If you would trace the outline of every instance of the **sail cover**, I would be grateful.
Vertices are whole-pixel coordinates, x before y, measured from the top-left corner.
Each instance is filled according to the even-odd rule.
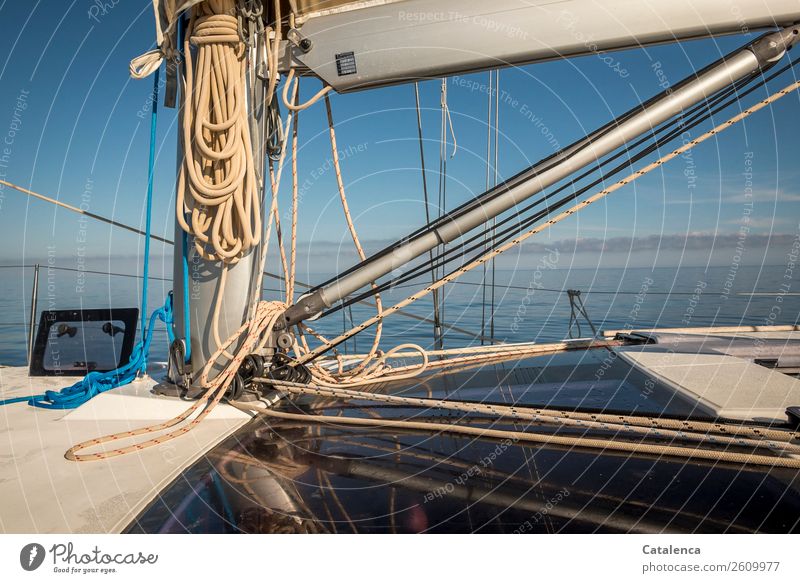
[[[376,6],[401,2],[402,0],[296,0],[295,4],[296,11],[302,21],[315,16],[321,16],[372,7]],[[287,2],[290,6],[292,2]]]

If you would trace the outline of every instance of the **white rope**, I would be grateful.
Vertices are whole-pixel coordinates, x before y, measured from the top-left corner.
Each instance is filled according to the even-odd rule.
[[[503,419],[548,422],[573,427],[588,428],[632,434],[643,434],[651,437],[679,439],[717,445],[729,445],[743,447],[766,448],[777,451],[795,454],[800,453],[800,445],[791,443],[797,436],[794,432],[738,426],[726,423],[689,422],[639,415],[589,414],[523,406],[490,405],[479,402],[402,396],[350,390],[346,388],[321,385],[315,386],[268,379],[259,379],[265,382],[271,383],[290,393],[337,398],[343,400],[363,400],[396,404],[431,410],[440,409],[491,416]]]
[[[164,59],[174,59],[175,55],[172,37],[174,26],[182,13],[203,0],[184,0],[178,4],[173,0],[153,0],[152,4],[154,10],[157,48],[149,51],[131,60],[129,66],[130,76],[137,79],[144,78],[155,72],[160,66]]]
[[[192,235],[197,253],[206,260],[235,263],[261,241],[261,209],[246,106],[245,85],[245,50],[238,34],[238,23],[234,13],[234,0],[209,0],[194,9],[188,28],[184,51],[188,56],[190,43],[197,46],[196,65],[190,57],[186,59],[186,91],[184,92],[182,129],[184,160],[179,173],[176,210],[177,220],[182,229]]]
[[[299,83],[299,78],[295,78],[295,71],[292,67],[289,72],[285,81],[282,94],[284,107],[292,111],[298,111],[306,109],[315,103],[329,92],[333,88],[329,85],[326,85],[304,103],[298,104],[292,102],[294,101],[289,100],[287,95],[293,80],[295,84]]]
[[[718,462],[725,462],[773,467],[800,469],[800,459],[793,457],[781,457],[751,453],[743,453],[699,447],[688,447],[641,442],[624,441],[605,438],[594,438],[579,436],[568,436],[460,425],[453,423],[427,422],[379,418],[381,419],[291,413],[277,410],[257,404],[233,402],[232,406],[248,412],[257,412],[266,417],[296,421],[303,423],[317,423],[336,427],[341,426],[372,427],[385,431],[391,429],[424,431],[430,433],[454,434],[470,436],[480,439],[492,438],[497,439],[510,439],[514,442],[535,443],[545,446],[584,447],[594,448],[603,451],[619,451],[637,455],[670,456],[685,459],[703,459]]]
[[[165,57],[164,49],[158,48],[147,52],[135,58],[130,61],[129,69],[131,77],[138,79],[142,79],[150,75],[159,69]]]

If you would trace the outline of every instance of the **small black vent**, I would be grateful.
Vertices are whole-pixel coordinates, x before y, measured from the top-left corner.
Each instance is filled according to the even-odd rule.
[[[796,430],[800,427],[800,407],[796,406],[791,406],[786,409],[786,413],[791,427]]]
[[[356,61],[355,59],[354,52],[348,52],[335,55],[337,70],[339,76],[351,75],[357,73]]]
[[[779,367],[779,363],[777,358],[754,358],[754,363],[761,366],[772,369],[775,369]]]

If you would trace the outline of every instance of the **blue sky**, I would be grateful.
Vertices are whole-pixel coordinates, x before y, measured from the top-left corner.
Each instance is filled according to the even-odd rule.
[[[152,9],[146,0],[121,2],[90,18],[93,2],[0,1],[0,140],[10,139],[0,178],[133,225],[143,225],[149,131],[148,100],[153,81],[129,79],[128,60],[153,46]],[[563,244],[577,238],[585,240],[576,255],[586,265],[672,262],[726,264],[730,259],[749,191],[754,203],[745,263],[780,263],[800,221],[800,148],[796,139],[800,107],[796,93],[670,164],[541,236],[536,245]],[[502,71],[501,83],[499,176],[510,176],[656,93],[664,82],[674,83],[746,41],[739,36],[613,53],[614,67],[596,55]],[[350,151],[341,162],[350,204],[362,238],[370,249],[401,236],[424,222],[413,85],[332,97],[340,150]],[[94,257],[135,256],[141,252],[141,238],[94,222],[87,224],[68,212],[4,188],[0,193],[0,228],[3,232],[2,262],[30,262],[45,256],[51,245],[64,260],[80,253]],[[344,266],[352,259],[332,172],[319,170],[330,156],[323,105],[300,114],[300,182],[304,183],[299,234],[304,265],[312,271],[329,267],[331,255]],[[448,208],[483,191],[486,169],[486,73],[450,79],[447,92],[459,151],[448,162]],[[172,236],[176,138],[176,111],[160,109],[153,232]],[[421,84],[429,189],[436,197],[439,125],[439,82]],[[318,90],[318,81],[303,81],[304,95]],[[789,73],[770,86],[781,87],[792,81]],[[526,261],[525,249],[511,261]],[[719,115],[717,123],[736,112],[732,110]],[[154,244],[154,255],[170,251]]]

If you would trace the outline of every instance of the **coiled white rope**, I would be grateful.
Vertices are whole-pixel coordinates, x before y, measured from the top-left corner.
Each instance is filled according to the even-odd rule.
[[[184,150],[184,160],[179,173],[176,210],[178,224],[193,237],[197,254],[208,260],[234,263],[260,242],[262,228],[260,201],[247,114],[245,91],[245,48],[239,37],[234,0],[209,0],[193,9],[187,33],[183,54],[190,55],[190,43],[197,46],[196,66],[190,57],[186,59],[186,88],[183,100],[182,134]]]

